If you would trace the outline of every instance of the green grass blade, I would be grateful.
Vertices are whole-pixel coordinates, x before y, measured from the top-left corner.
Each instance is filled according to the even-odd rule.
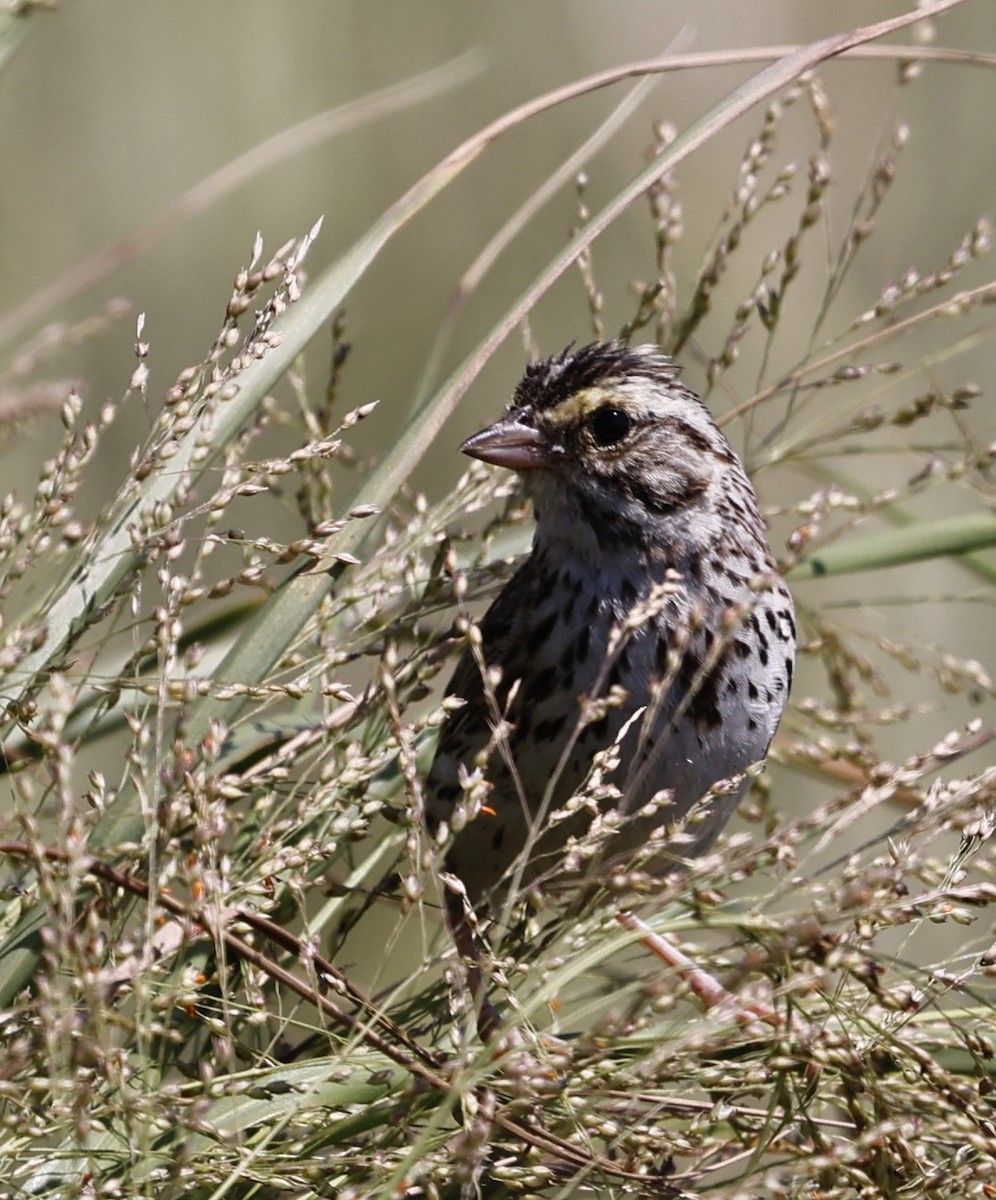
[[[915,523],[899,528],[856,538],[843,539],[816,551],[792,569],[788,577],[793,581],[891,567],[942,556],[963,554],[996,546],[996,514],[988,511],[968,514]]]
[[[0,12],[0,74],[16,54],[31,27],[31,19],[34,15],[29,5],[22,10]]]

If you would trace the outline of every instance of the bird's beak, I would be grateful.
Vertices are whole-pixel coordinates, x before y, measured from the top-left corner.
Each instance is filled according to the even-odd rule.
[[[521,471],[549,465],[554,456],[553,447],[545,434],[526,423],[522,409],[517,409],[510,412],[494,424],[470,437],[461,445],[460,450],[464,453],[488,463]]]

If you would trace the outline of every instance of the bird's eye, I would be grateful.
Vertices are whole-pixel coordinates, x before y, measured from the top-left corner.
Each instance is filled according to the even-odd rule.
[[[621,441],[629,432],[632,426],[632,420],[629,414],[618,408],[610,406],[604,406],[597,409],[589,418],[589,427],[596,444],[602,447],[607,447]]]

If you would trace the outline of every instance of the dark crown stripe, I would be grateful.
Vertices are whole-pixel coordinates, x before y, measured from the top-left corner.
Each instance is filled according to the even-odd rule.
[[[618,341],[589,344],[574,351],[570,346],[559,355],[529,365],[512,398],[510,408],[530,407],[540,411],[554,407],[581,391],[613,379],[636,376],[666,382],[675,380],[680,369],[654,348],[646,346],[631,348]]]

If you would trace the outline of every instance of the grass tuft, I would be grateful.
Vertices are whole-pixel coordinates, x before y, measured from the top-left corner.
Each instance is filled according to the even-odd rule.
[[[370,397],[355,397],[344,299],[398,230],[506,130],[528,130],[531,115],[606,83],[586,80],[504,117],[434,168],[318,280],[305,277],[317,226],[268,256],[258,237],[203,354],[164,390],[154,379],[154,343],[136,318],[135,363],[118,400],[95,404],[76,383],[43,378],[64,342],[103,336],[120,303],[73,329],[53,327],[9,355],[0,372],[0,421],[12,455],[26,414],[55,431],[33,488],[0,499],[3,892],[0,913],[0,1176],[8,1195],[204,1197],[548,1194],[880,1197],[988,1195],[995,1149],[991,910],[995,900],[992,668],[902,624],[909,611],[993,604],[993,440],[969,354],[991,335],[988,219],[981,213],[942,263],[868,278],[865,255],[889,239],[885,208],[902,186],[906,122],[891,120],[863,175],[842,175],[833,165],[846,129],[828,57],[924,16],[926,10],[781,57],[683,132],[654,116],[650,158],[600,211],[588,211],[597,148],[648,89],[634,93],[509,221],[456,288],[408,423],[393,429]],[[661,881],[652,873],[653,844],[584,907],[519,886],[499,920],[480,921],[500,1041],[482,1046],[466,972],[439,918],[444,853],[424,825],[424,772],[450,707],[441,690],[458,653],[479,638],[475,621],[528,544],[530,519],[510,478],[473,464],[450,491],[414,489],[412,472],[485,359],[573,262],[575,324],[657,341],[692,365],[769,501],[773,538],[796,590],[802,629],[799,682],[771,759],[718,848]],[[466,301],[544,199],[554,199],[577,227],[442,386],[431,380]],[[753,108],[756,127],[728,172],[707,245],[688,247],[679,163]],[[601,277],[597,239],[620,215],[643,216],[647,249],[641,277],[624,289]],[[609,748],[574,803],[601,800],[606,817],[566,852],[579,877],[612,835],[615,753]],[[89,507],[125,403],[151,412],[151,430],[114,473],[111,499]],[[651,963],[639,937],[662,933],[723,986],[704,1012],[683,973]],[[328,377],[310,379],[299,352],[324,325],[332,329]],[[897,47],[896,105],[925,84],[914,47]],[[467,773],[458,820],[473,820],[488,798],[484,770]],[[930,48],[923,60],[965,68],[979,56]],[[784,149],[790,119],[805,127],[805,156]],[[360,433],[380,430],[385,452],[369,465]],[[674,847],[695,833],[690,825],[664,831]],[[682,280],[686,248],[701,269]]]

